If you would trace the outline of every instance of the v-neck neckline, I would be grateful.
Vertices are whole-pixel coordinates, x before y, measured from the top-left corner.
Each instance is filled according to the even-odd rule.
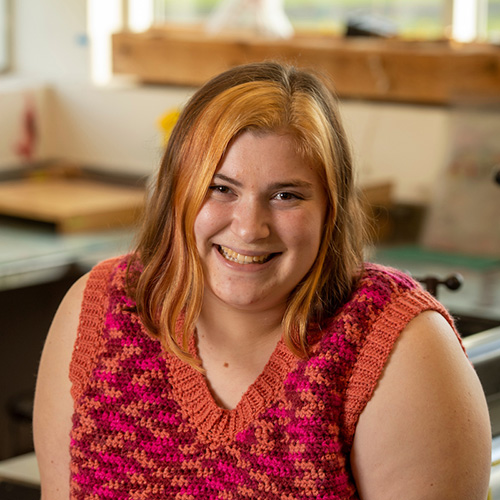
[[[188,418],[198,431],[207,441],[220,443],[233,440],[237,433],[246,428],[275,400],[277,396],[284,388],[285,379],[298,359],[288,348],[281,337],[263,370],[248,388],[234,409],[226,409],[219,406],[210,390],[205,375],[173,354],[167,354],[169,361],[171,382],[175,399],[179,404],[184,417]],[[194,337],[190,342],[190,353],[198,360]]]

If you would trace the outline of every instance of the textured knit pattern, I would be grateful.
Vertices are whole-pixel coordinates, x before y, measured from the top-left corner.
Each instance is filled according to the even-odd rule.
[[[202,374],[163,350],[159,342],[147,334],[124,290],[127,260],[122,258],[103,262],[92,271],[85,293],[78,338],[70,370],[75,408],[71,438],[71,499],[271,499],[275,500],[310,499],[350,500],[358,498],[349,466],[349,455],[358,418],[371,396],[396,340],[407,323],[422,310],[436,309],[451,321],[443,307],[405,275],[395,270],[368,265],[356,291],[341,310],[323,326],[323,334],[307,360],[296,359],[280,340],[263,372],[248,390],[234,411],[219,408],[212,397]]]

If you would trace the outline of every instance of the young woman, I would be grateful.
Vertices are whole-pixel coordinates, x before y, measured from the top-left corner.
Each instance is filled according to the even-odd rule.
[[[354,187],[350,153],[334,98],[326,85],[309,73],[272,62],[236,67],[210,81],[188,102],[171,137],[149,202],[138,247],[132,254],[100,263],[68,292],[53,322],[42,357],[37,387],[34,430],[44,499],[240,499],[485,500],[490,466],[490,432],[487,406],[477,378],[466,357],[448,312],[416,283],[398,271],[363,262],[363,224]]]

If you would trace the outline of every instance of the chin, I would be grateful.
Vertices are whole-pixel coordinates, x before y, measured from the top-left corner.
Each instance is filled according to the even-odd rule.
[[[276,307],[281,303],[286,304],[286,298],[271,297],[267,294],[263,293],[259,291],[253,294],[237,292],[238,291],[219,291],[215,290],[210,293],[219,302],[230,308],[243,311],[246,310],[261,310]]]

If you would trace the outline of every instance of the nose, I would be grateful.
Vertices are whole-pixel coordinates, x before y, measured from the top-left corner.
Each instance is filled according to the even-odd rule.
[[[271,232],[271,224],[269,208],[262,202],[253,198],[246,200],[241,200],[234,208],[231,228],[234,233],[238,236],[240,240],[246,243],[250,243],[267,238]]]

